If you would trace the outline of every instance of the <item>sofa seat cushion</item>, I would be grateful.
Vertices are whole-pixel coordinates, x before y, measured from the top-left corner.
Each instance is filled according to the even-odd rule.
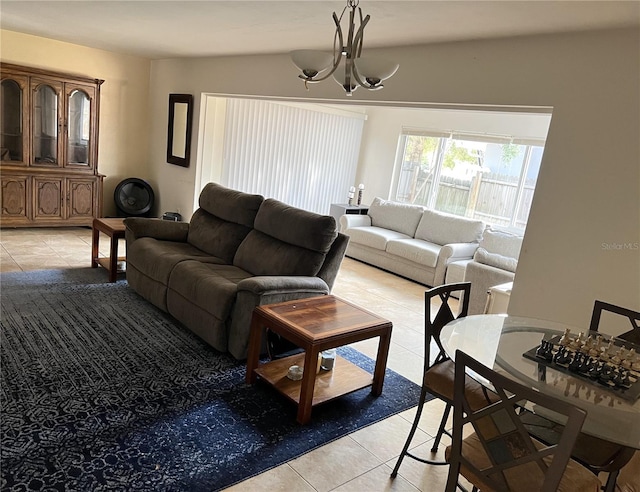
[[[295,208],[273,199],[267,199],[262,204],[255,220],[254,228],[240,245],[233,260],[234,265],[255,275],[266,276],[289,275],[316,276],[320,270],[330,249],[338,234],[335,218],[321,215]]]
[[[414,237],[419,222],[420,222],[424,209],[422,206],[408,204],[389,201],[376,197],[370,206],[367,214],[371,217],[372,226],[399,232],[410,237]]]
[[[239,268],[230,265],[214,264],[208,264],[197,261],[184,261],[177,265],[171,273],[169,284],[169,288],[172,293],[176,293],[220,320],[226,320],[230,313],[237,294],[237,284],[242,280],[253,276]],[[187,324],[185,320],[180,320]]]
[[[128,246],[127,255],[127,262],[133,264],[137,270],[146,276],[167,286],[171,270],[179,263],[186,260],[195,260],[208,263],[225,263],[222,259],[208,254],[188,243],[159,240],[149,237],[141,237]]]
[[[386,251],[390,254],[397,256],[428,267],[436,267],[441,246],[424,241],[411,238],[413,239],[395,239],[388,241]]]
[[[480,241],[485,226],[484,222],[448,214],[445,214],[430,210],[425,210],[416,230],[415,237],[430,242],[441,245],[456,243],[476,243]]]
[[[382,251],[385,251],[387,247],[387,243],[391,240],[413,239],[411,237],[396,231],[372,226],[370,227],[358,227],[349,229],[347,232],[350,238],[350,242],[353,243],[363,244]]]

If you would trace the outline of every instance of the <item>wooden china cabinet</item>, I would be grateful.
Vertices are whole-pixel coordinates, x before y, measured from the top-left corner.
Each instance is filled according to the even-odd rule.
[[[9,64],[0,63],[0,91],[0,200],[1,206],[0,223],[2,227],[66,226],[91,225],[94,217],[102,216],[102,202],[103,176],[98,173],[98,129],[101,80]]]

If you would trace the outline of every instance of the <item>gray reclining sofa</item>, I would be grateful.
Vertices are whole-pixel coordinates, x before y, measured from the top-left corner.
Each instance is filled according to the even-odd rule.
[[[135,291],[162,310],[166,311],[217,350],[230,353],[237,359],[246,359],[252,313],[255,306],[331,293],[349,238],[338,232],[334,217],[320,215],[289,206],[276,200],[232,190],[209,182],[199,196],[199,208],[188,223],[146,218],[125,218],[127,253],[127,281]]]

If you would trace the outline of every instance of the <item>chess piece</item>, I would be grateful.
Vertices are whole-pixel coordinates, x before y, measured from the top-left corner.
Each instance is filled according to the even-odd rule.
[[[594,358],[599,356],[600,354],[600,344],[601,346],[600,336],[597,337],[597,338],[593,340],[593,342],[589,351],[589,355]]]
[[[571,340],[570,335],[570,329],[566,328],[564,333],[560,339],[558,343],[562,346],[568,346]]]
[[[580,332],[576,338],[569,345],[570,348],[577,351],[578,350],[582,347],[584,343],[583,336],[584,336],[583,332]]]
[[[599,378],[600,375],[602,371],[603,363],[596,361],[593,365],[593,366],[589,372],[589,376],[595,379]]]
[[[600,375],[599,376],[598,380],[601,384],[608,385],[611,380],[613,375],[611,366],[608,364],[604,364]]]
[[[593,343],[593,340],[591,336],[588,336],[582,345],[578,350],[582,353],[588,355]]]
[[[612,363],[617,364],[615,365],[620,365],[622,361],[626,358],[626,349],[624,346],[619,349],[611,359]]]
[[[581,364],[581,359],[583,355],[582,353],[576,352],[570,362],[569,365],[568,369],[573,372],[578,372],[578,370]]]
[[[544,358],[544,354],[546,353],[547,349],[547,344],[548,342],[543,338],[541,341],[539,346],[536,351],[536,356],[539,357]]]

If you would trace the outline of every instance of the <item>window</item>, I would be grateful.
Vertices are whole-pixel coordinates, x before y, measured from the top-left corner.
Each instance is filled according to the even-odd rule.
[[[395,201],[424,205],[428,208],[448,213],[482,220],[493,225],[521,229],[525,229],[540,166],[544,142],[519,140],[514,138],[484,135],[426,132],[405,129],[401,135],[399,158],[396,168],[399,172]]]

